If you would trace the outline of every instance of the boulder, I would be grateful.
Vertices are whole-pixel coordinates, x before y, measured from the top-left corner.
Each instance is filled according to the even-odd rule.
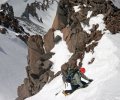
[[[49,60],[43,62],[44,66],[42,68],[46,70],[52,68],[50,67],[54,64]]]
[[[59,35],[57,35],[54,40],[55,45],[56,44],[59,43],[62,39]]]
[[[56,53],[50,52],[44,54],[40,57],[41,61],[50,60],[48,59],[52,58],[52,56]]]
[[[49,69],[48,73],[50,77],[54,77],[54,72],[50,70]]]
[[[88,64],[92,64],[94,62],[95,58],[92,58],[91,61],[88,62]]]
[[[24,99],[30,96],[30,93],[24,84],[22,84],[22,85],[18,87],[18,92],[17,92],[19,97],[23,99]]]
[[[7,32],[8,31],[4,28],[0,28],[0,33],[2,34],[6,34]]]

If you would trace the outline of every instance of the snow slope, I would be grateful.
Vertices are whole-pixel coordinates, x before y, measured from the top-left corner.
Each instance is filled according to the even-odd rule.
[[[86,67],[87,73],[86,71],[86,75],[94,80],[88,87],[84,89],[80,89],[76,91],[72,94],[66,97],[61,93],[65,88],[64,84],[63,84],[61,75],[53,80],[52,82],[48,84],[37,94],[33,96],[26,99],[27,100],[50,100],[74,100],[72,99],[79,100],[101,100],[120,100],[120,90],[119,86],[120,82],[120,61],[119,62],[120,56],[119,50],[120,48],[120,43],[119,45],[120,39],[120,34],[113,35],[109,34],[105,34],[100,41],[98,45],[95,49],[95,53],[93,55],[89,53],[86,53],[85,56],[83,63],[83,66]],[[93,64],[89,65],[88,64],[92,57],[95,57],[95,60]],[[57,96],[54,94],[59,93]]]
[[[3,35],[0,33],[0,100],[15,100],[15,99],[17,96],[17,87],[23,83],[23,80],[26,76],[25,67],[27,64],[27,60],[26,62],[27,58],[26,59],[27,55],[27,47],[20,39],[16,38],[15,33],[11,31],[8,30],[9,34]]]
[[[55,54],[55,56],[54,54],[50,60],[55,63],[54,64],[52,67],[52,71],[54,71],[56,73],[61,70],[61,66],[65,63],[69,61],[68,60],[72,55],[72,53],[70,53],[67,47],[67,45],[65,41],[63,39],[63,33],[62,33],[58,30],[54,32],[54,36],[55,34],[54,38],[55,37],[58,36],[56,35],[61,36],[62,40],[57,44],[55,46],[51,51],[52,52],[56,53]]]

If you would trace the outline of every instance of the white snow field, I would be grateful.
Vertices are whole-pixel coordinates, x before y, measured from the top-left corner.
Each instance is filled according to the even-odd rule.
[[[25,66],[27,65],[27,47],[24,42],[17,38],[16,37],[13,32],[9,31],[9,34],[3,35],[0,33],[0,100],[15,100],[15,99],[17,96],[17,87],[23,83],[23,81],[26,76]]]

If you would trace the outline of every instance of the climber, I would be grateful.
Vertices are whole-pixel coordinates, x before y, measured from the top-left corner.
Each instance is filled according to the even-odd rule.
[[[70,94],[74,92],[76,89],[80,88],[84,88],[88,86],[88,84],[92,82],[93,80],[94,79],[90,79],[84,74],[85,72],[85,68],[83,68],[81,67],[78,71],[77,67],[73,69],[69,67],[68,70],[67,75],[66,82],[70,83],[71,87],[71,90],[64,90],[63,93],[65,96]],[[82,78],[88,81],[88,83],[85,82],[80,79]]]

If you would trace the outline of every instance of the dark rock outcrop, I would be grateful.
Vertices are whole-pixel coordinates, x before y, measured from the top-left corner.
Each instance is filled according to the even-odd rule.
[[[2,34],[6,34],[7,32],[8,31],[4,28],[0,28],[0,33]]]
[[[30,35],[23,35],[20,34],[16,36],[18,37],[27,44],[27,43],[29,36]]]
[[[92,64],[94,62],[95,58],[92,58],[91,61],[88,62],[88,64]]]
[[[55,45],[56,44],[59,43],[62,39],[59,35],[57,35],[54,40]]]
[[[120,30],[120,10],[119,10],[115,12],[109,16],[107,16],[105,22],[107,26],[106,25],[107,30],[108,28],[112,34],[118,33]]]
[[[43,46],[43,40],[41,36],[39,35],[34,35],[29,37],[27,42],[28,46],[28,66],[26,68],[27,73],[27,77],[24,81],[24,85],[23,83],[22,85],[18,87],[18,98],[15,100],[22,100],[37,93],[48,81],[49,78],[53,79],[54,75],[54,74],[50,69],[53,63],[50,61],[49,60],[52,56],[55,53],[45,53]]]
[[[7,28],[10,28],[17,33],[23,34],[27,34],[26,33],[23,28],[23,27],[19,25],[19,21],[15,18],[14,14],[13,7],[7,3],[1,5],[0,18],[0,25],[1,25]]]

